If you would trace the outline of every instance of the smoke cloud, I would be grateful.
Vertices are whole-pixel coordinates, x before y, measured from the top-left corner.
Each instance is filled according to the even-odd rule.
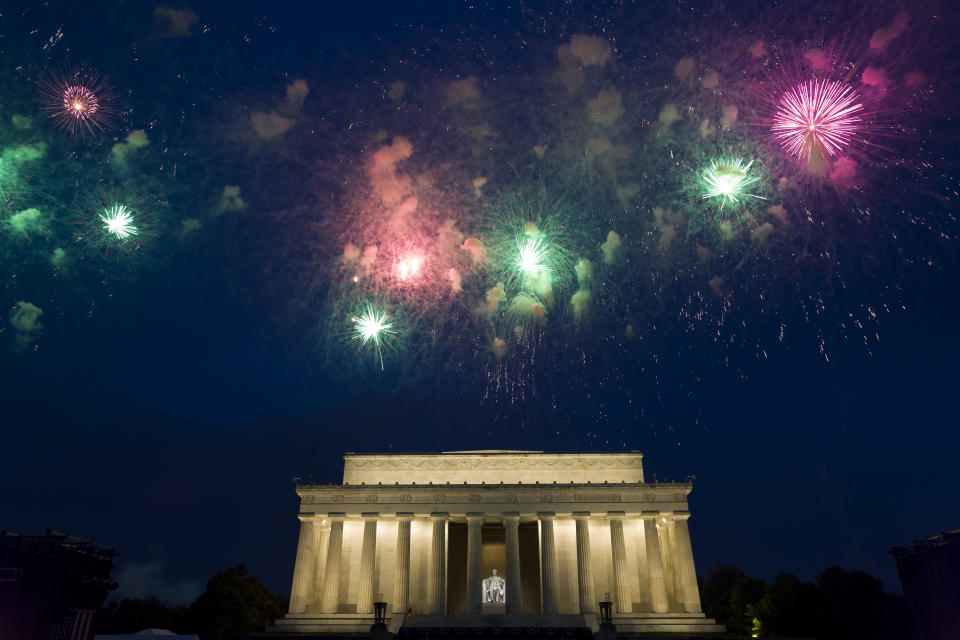
[[[606,264],[611,265],[615,262],[617,252],[621,244],[621,236],[613,230],[609,231],[605,242],[600,245],[603,256],[603,260]]]
[[[21,300],[16,305],[10,315],[10,323],[16,332],[16,340],[19,347],[26,347],[32,342],[41,331],[43,327],[40,318],[43,314],[42,309],[30,302]]]

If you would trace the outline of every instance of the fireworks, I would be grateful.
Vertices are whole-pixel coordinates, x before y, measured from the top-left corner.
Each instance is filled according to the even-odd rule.
[[[58,128],[71,134],[92,133],[105,130],[110,119],[112,91],[96,77],[90,77],[78,71],[49,79],[41,83],[41,97],[42,107],[48,114]]]
[[[19,182],[19,177],[18,172],[12,163],[0,159],[0,206],[6,204],[11,195],[18,190]]]
[[[114,204],[105,208],[98,216],[103,223],[102,228],[109,234],[120,240],[124,240],[139,233],[134,223],[134,219],[132,210],[123,204]]]
[[[146,198],[137,193],[121,188],[112,188],[96,191],[88,196],[81,196],[78,201],[79,210],[74,221],[78,227],[77,240],[83,240],[86,247],[105,256],[112,255],[129,257],[143,248],[143,240],[147,237],[153,237],[157,228],[154,209]]]
[[[351,317],[351,322],[353,323],[354,339],[360,342],[361,346],[375,349],[381,363],[381,370],[384,366],[382,351],[390,337],[396,333],[393,329],[393,325],[389,317],[383,309],[376,308],[372,305],[367,305],[365,309],[358,315]]]
[[[397,274],[401,281],[406,282],[408,278],[412,278],[418,274],[422,265],[423,261],[419,256],[408,256],[399,263],[397,269]]]
[[[722,212],[724,207],[733,208],[738,208],[749,199],[766,199],[752,192],[761,178],[757,173],[751,173],[752,161],[747,162],[742,158],[728,158],[713,161],[700,175],[701,185],[701,199],[713,202],[718,202],[718,211]]]
[[[543,239],[537,235],[529,235],[519,240],[518,239],[517,255],[515,266],[524,274],[530,277],[534,277],[547,270],[547,260],[550,252]]]
[[[490,313],[499,310],[493,321],[505,320],[512,326],[517,323],[508,317],[515,297],[523,293],[545,309],[553,309],[557,293],[566,289],[572,277],[575,258],[574,247],[579,251],[583,241],[575,223],[577,207],[546,192],[536,193],[520,193],[508,195],[496,203],[486,221],[489,226],[484,241],[489,251],[492,266],[491,279],[482,286],[488,295],[487,303]],[[502,288],[504,307],[499,307],[499,298],[491,301],[489,294],[497,291]],[[546,319],[545,313],[537,312],[533,315],[541,322]],[[533,308],[525,302],[512,311]]]
[[[301,175],[278,165],[275,173],[250,173],[250,189],[264,188],[265,215],[219,216],[222,185],[244,179],[247,161],[207,109],[195,106],[188,90],[209,90],[208,82],[191,79],[152,112],[155,96],[148,81],[111,97],[104,86],[81,72],[47,80],[44,105],[57,126],[77,134],[100,130],[111,111],[125,130],[141,126],[164,140],[155,163],[123,165],[123,150],[131,148],[119,133],[83,152],[73,140],[50,141],[42,185],[55,199],[81,193],[73,231],[58,218],[60,206],[38,199],[0,208],[0,252],[39,264],[38,279],[50,277],[50,263],[70,265],[54,273],[73,282],[87,268],[99,288],[99,275],[137,274],[177,255],[216,246],[261,258],[265,279],[255,290],[270,291],[275,312],[334,376],[374,374],[373,359],[391,362],[395,375],[375,374],[379,384],[422,389],[494,385],[561,396],[565,385],[601,398],[595,383],[637,390],[633,380],[654,379],[673,365],[666,355],[685,351],[733,369],[737,349],[769,348],[788,339],[775,319],[779,308],[795,309],[794,291],[813,309],[838,308],[818,300],[820,270],[854,281],[858,264],[831,272],[835,259],[861,255],[842,244],[869,241],[872,229],[841,226],[877,221],[883,191],[868,188],[885,165],[893,165],[901,182],[928,154],[916,140],[893,141],[890,157],[869,165],[851,150],[872,152],[888,139],[885,113],[898,113],[907,128],[913,111],[900,109],[895,84],[882,95],[856,76],[861,64],[837,53],[817,74],[789,57],[802,43],[771,40],[745,60],[742,41],[723,33],[699,50],[686,39],[670,64],[668,52],[631,65],[593,65],[588,73],[569,61],[569,44],[557,50],[560,67],[537,65],[525,73],[453,82],[445,95],[440,76],[423,76],[424,89],[384,101],[377,84],[363,84],[337,119],[326,121],[323,108],[301,110],[299,89],[259,106],[309,132],[314,143],[285,149],[282,158],[311,167]],[[932,81],[907,80],[907,65],[870,58],[905,86],[904,98],[925,105]],[[5,153],[0,166],[0,199],[6,194],[9,173],[32,176],[14,157],[43,157],[42,150]],[[838,193],[806,178],[797,157],[819,157]],[[610,94],[623,103],[615,123],[597,121],[591,104]],[[681,70],[669,82],[649,81],[681,56]],[[232,140],[256,142],[241,113]],[[104,198],[81,195],[113,180],[122,181]],[[470,105],[449,103],[450,94],[468,87]],[[139,78],[133,67],[109,71],[113,78]],[[330,86],[316,76],[311,101]],[[543,91],[560,77],[571,91]],[[363,134],[349,124],[365,109]],[[14,235],[15,223],[41,230]],[[803,309],[798,322],[819,322]],[[226,104],[241,95],[222,91]],[[834,215],[855,205],[855,216]],[[278,141],[262,148],[282,152]]]
[[[810,81],[801,84],[786,92],[780,99],[771,130],[787,153],[802,159],[811,160],[815,155],[835,157],[843,152],[858,129],[861,121],[858,115],[863,108],[859,95],[849,85],[826,81]]]

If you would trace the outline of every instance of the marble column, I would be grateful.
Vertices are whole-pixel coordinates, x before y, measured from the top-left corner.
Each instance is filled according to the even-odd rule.
[[[642,519],[638,518],[636,522],[630,523],[636,525],[637,545],[636,566],[639,578],[638,585],[639,588],[637,602],[641,608],[637,611],[651,611],[651,593],[648,568],[646,546],[646,539],[644,527]]]
[[[616,613],[632,613],[633,605],[628,580],[625,540],[623,525],[624,512],[608,512],[611,540],[612,560],[615,590]]]
[[[699,591],[697,583],[687,520],[690,515],[689,511],[674,511],[674,535],[677,558],[676,563],[678,570],[680,585],[680,600],[685,612],[690,613],[702,613]]]
[[[322,603],[324,580],[330,529],[329,520],[323,517],[314,527],[316,543],[316,559],[314,563],[315,569],[312,579],[313,583],[313,593],[307,605],[307,612],[312,612],[319,611]],[[322,517],[318,515],[317,517],[318,521]]]
[[[481,564],[483,513],[466,513],[468,527],[466,585],[467,613],[480,613],[482,609],[482,568]]]
[[[393,614],[405,614],[409,606],[410,543],[411,535],[411,523],[414,513],[401,512],[397,514],[398,525],[395,566],[395,579],[393,605]]]
[[[581,613],[596,613],[594,591],[591,551],[589,533],[589,512],[573,512],[576,529],[576,540],[578,579],[579,604]]]
[[[520,578],[519,539],[518,533],[519,519],[519,513],[513,512],[503,513],[503,520],[505,532],[506,572],[506,589],[505,608],[507,614],[517,614],[523,612],[522,588]]]
[[[376,536],[379,513],[362,513],[364,524],[361,551],[358,592],[357,599],[357,614],[373,614],[373,596],[375,575],[376,553]]]
[[[663,574],[661,553],[656,521],[660,511],[642,511],[646,546],[648,573],[653,613],[667,613],[669,609]]]
[[[542,613],[547,615],[556,614],[558,610],[558,572],[554,538],[554,512],[539,512],[538,517],[540,522],[541,552],[541,569]]]
[[[342,542],[345,513],[331,513],[327,516],[331,522],[328,544],[323,596],[321,607],[321,613],[336,613],[338,608]]]
[[[680,601],[679,594],[679,588],[675,563],[675,554],[672,531],[672,520],[661,517],[658,521],[658,533],[664,583],[670,610],[677,610],[677,606]]]
[[[444,614],[446,602],[446,525],[449,514],[445,512],[431,513],[432,525],[432,536],[430,570],[428,588],[428,600],[431,614]]]
[[[312,579],[316,552],[314,532],[315,514],[311,512],[299,513],[298,517],[301,522],[289,608],[289,613],[303,613],[312,595]]]

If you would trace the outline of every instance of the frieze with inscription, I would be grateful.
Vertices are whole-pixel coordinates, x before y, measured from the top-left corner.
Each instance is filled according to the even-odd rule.
[[[481,468],[486,469],[515,470],[519,469],[528,470],[573,469],[584,470],[590,468],[613,468],[633,469],[642,468],[642,459],[638,456],[609,457],[583,458],[555,457],[535,455],[531,457],[513,456],[506,456],[495,458],[484,458],[480,462],[471,457],[449,456],[437,457],[376,458],[366,459],[354,457],[348,459],[348,465],[356,469],[383,470],[458,469]]]
[[[300,500],[302,505],[337,504],[351,505],[368,504],[463,504],[484,505],[484,509],[496,509],[496,505],[508,505],[545,503],[582,505],[611,503],[658,504],[673,502],[686,503],[689,486],[680,484],[669,487],[639,484],[583,484],[571,486],[559,483],[550,485],[476,485],[460,487],[449,483],[441,493],[436,485],[430,486],[409,485],[405,487],[410,493],[393,493],[384,485],[351,485],[339,487],[341,493],[328,493],[319,486],[313,491],[309,486],[300,489]]]
[[[595,495],[587,494],[575,494],[575,501],[579,503],[592,502],[621,502],[621,494],[599,494]]]

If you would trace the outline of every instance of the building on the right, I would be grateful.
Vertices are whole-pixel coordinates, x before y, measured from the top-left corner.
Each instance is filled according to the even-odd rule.
[[[917,540],[907,545],[895,547],[889,552],[896,560],[899,577],[914,620],[915,627],[920,640],[957,640],[960,636],[960,528]]]

